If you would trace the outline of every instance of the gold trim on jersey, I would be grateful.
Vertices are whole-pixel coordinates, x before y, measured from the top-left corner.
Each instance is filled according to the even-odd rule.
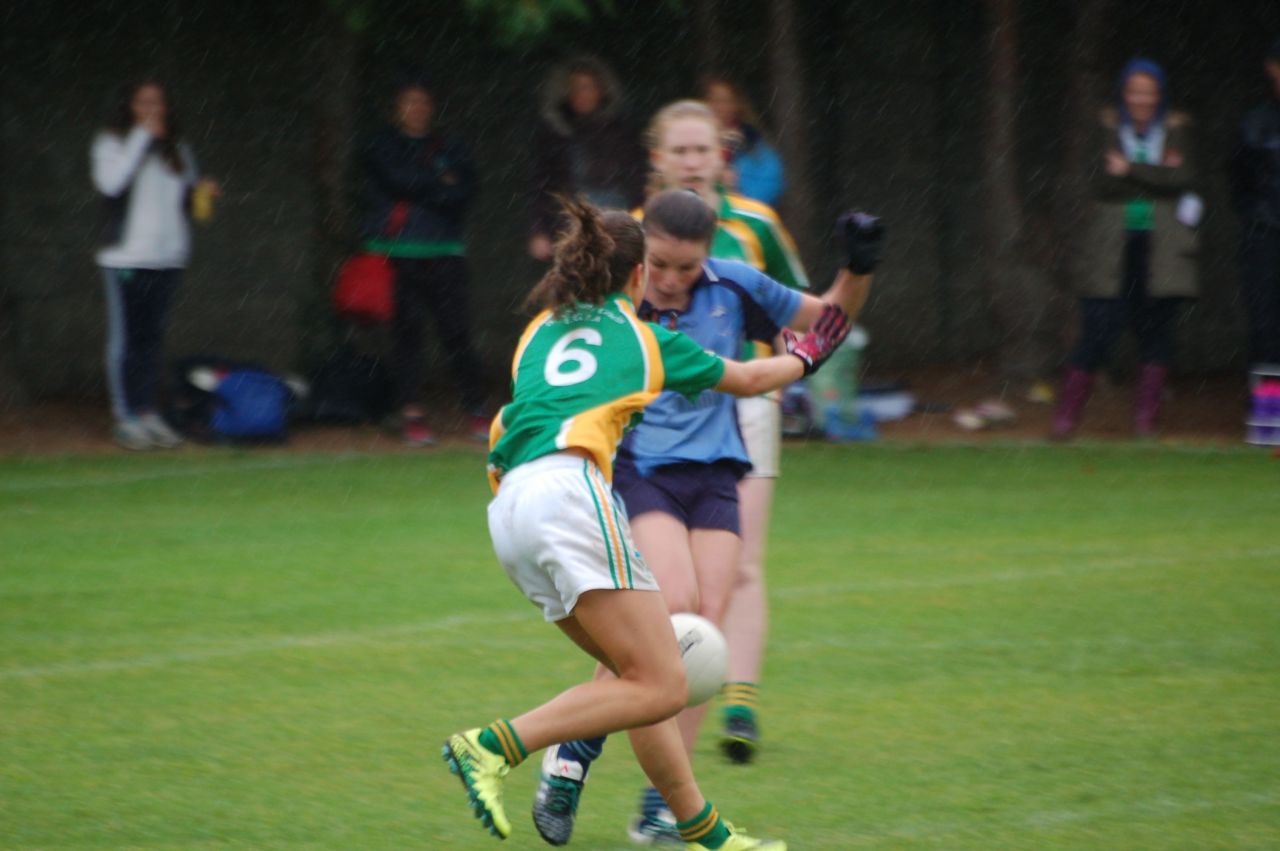
[[[615,303],[621,313],[629,322],[640,346],[644,362],[644,390],[632,393],[583,412],[565,420],[556,439],[557,449],[577,447],[589,452],[606,479],[611,484],[613,475],[613,458],[622,436],[635,414],[640,412],[661,393],[665,380],[665,373],[659,345],[652,329],[638,318],[630,301],[619,297]]]
[[[553,312],[549,309],[544,309],[531,320],[521,335],[512,358],[511,371],[512,380],[516,380],[519,364],[525,350],[536,332],[553,317]]]

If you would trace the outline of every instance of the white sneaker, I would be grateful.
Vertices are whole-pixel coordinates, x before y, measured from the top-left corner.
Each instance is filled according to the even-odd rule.
[[[184,439],[155,412],[140,415],[136,420],[144,430],[147,436],[154,445],[161,448],[176,448],[184,443]]]
[[[129,417],[116,422],[111,435],[117,444],[127,449],[139,451],[151,449],[156,446],[145,427],[137,417]]]

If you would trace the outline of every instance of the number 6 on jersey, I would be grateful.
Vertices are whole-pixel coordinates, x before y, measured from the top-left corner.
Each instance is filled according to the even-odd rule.
[[[569,348],[570,344],[580,340],[591,346],[603,346],[603,338],[598,330],[591,328],[578,328],[560,337],[551,347],[545,360],[544,377],[548,385],[560,387],[579,383],[588,380],[597,370],[597,360],[591,352],[581,348]],[[576,364],[567,371],[562,368],[567,364]]]

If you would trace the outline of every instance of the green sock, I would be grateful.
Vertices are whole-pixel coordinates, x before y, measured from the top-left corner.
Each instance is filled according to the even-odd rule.
[[[488,750],[495,754],[503,757],[510,766],[514,767],[520,764],[529,754],[509,721],[499,719],[481,731],[478,737],[479,743]]]
[[[718,849],[727,841],[730,835],[728,829],[717,811],[710,802],[706,802],[705,806],[699,814],[690,820],[677,823],[677,828],[684,842],[697,842],[709,849]]]
[[[739,718],[753,722],[758,699],[758,688],[754,683],[744,682],[733,682],[724,684],[722,691],[724,701],[723,716],[726,720]]]

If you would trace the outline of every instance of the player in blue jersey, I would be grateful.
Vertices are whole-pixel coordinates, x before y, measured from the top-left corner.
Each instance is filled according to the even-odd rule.
[[[751,465],[737,425],[733,397],[707,390],[693,399],[665,392],[647,408],[645,419],[619,446],[613,487],[625,503],[638,550],[653,569],[670,610],[695,612],[720,623],[737,573],[740,543],[737,481]],[[855,317],[869,293],[870,273],[879,259],[884,230],[877,218],[855,213],[844,214],[839,223],[849,264],[821,298],[790,289],[741,262],[708,259],[717,224],[716,214],[696,193],[671,189],[652,197],[643,210],[649,280],[638,314],[661,326],[687,334],[707,350],[729,357],[741,351],[745,340],[773,340],[784,327],[805,330],[833,303]],[[568,841],[590,762],[600,754],[604,738],[569,741],[547,751],[533,816],[545,840],[558,846]],[[629,833],[640,844],[679,840],[674,818],[656,789],[647,789]],[[705,706],[681,712],[678,723],[690,754]]]
[[[494,835],[504,839],[512,831],[502,801],[504,776],[531,752],[571,738],[629,729],[637,759],[679,820],[679,838],[691,848],[725,851],[786,851],[783,841],[756,839],[732,828],[700,793],[673,716],[686,704],[686,684],[667,609],[649,567],[636,551],[624,515],[609,494],[613,455],[623,432],[661,391],[695,395],[711,390],[750,396],[810,374],[839,344],[849,325],[847,316],[832,306],[809,333],[777,357],[740,364],[711,353],[684,335],[639,320],[633,307],[645,288],[644,237],[640,224],[623,212],[600,214],[586,204],[568,203],[570,227],[557,246],[553,266],[531,296],[542,309],[522,335],[513,360],[512,400],[496,417],[491,430],[490,479],[496,494],[488,509],[494,549],[513,583],[572,641],[602,665],[598,675],[524,714],[451,735],[445,743],[443,757],[465,786],[472,811]]]

